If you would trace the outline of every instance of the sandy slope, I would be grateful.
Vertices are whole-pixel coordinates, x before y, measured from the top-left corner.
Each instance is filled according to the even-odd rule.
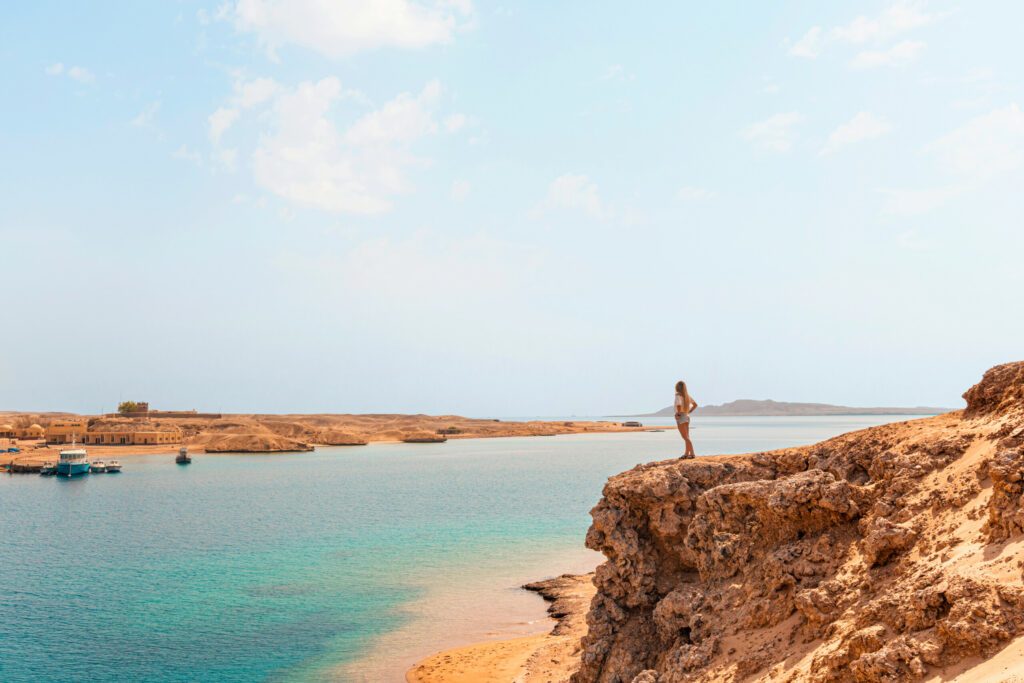
[[[566,681],[579,664],[580,639],[586,630],[585,618],[586,608],[594,593],[592,574],[578,576],[567,575],[530,584],[526,588],[536,591],[552,603],[547,611],[557,620],[551,632],[502,641],[486,642],[440,652],[418,663],[407,675],[408,683],[506,683],[513,681],[520,683],[556,683]]]

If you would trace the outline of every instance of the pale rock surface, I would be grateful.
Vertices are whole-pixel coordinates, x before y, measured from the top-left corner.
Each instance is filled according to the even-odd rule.
[[[1024,362],[995,367],[965,394],[966,411],[854,432],[813,446],[741,456],[722,456],[645,464],[608,480],[586,542],[608,558],[597,570],[579,671],[572,678],[573,683],[681,683],[685,681],[770,681],[855,682],[934,680],[1024,681],[1010,653],[1023,651],[1024,633]]]

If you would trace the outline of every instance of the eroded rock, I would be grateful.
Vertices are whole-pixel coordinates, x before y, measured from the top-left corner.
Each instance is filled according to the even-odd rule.
[[[1024,414],[1024,362],[994,368],[966,394],[968,411],[849,433],[814,446],[763,453],[648,464],[611,478],[595,510],[586,544],[608,558],[597,572],[580,670],[573,683],[676,683],[706,680],[769,680],[838,682],[913,681],[968,657],[987,657],[1024,632],[1024,587],[1019,564],[1011,573],[996,544],[1024,535],[1024,431],[1016,432]],[[981,515],[988,511],[983,535],[978,533]],[[1023,446],[1006,447],[1019,437]]]

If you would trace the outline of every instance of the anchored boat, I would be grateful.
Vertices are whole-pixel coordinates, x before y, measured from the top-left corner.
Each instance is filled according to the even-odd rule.
[[[56,474],[69,477],[89,473],[91,465],[87,457],[87,452],[83,449],[72,449],[60,452],[60,458],[57,464]]]
[[[105,461],[92,461],[90,468],[90,472],[95,474],[98,473],[104,473],[108,470]]]
[[[40,470],[40,475],[45,476],[51,476],[57,474],[57,466],[54,462],[45,461]]]
[[[180,448],[175,460],[176,464],[187,464],[191,463],[191,457],[189,456],[187,448],[184,446]]]
[[[106,463],[106,473],[117,473],[121,472],[121,465],[118,460],[111,460]]]

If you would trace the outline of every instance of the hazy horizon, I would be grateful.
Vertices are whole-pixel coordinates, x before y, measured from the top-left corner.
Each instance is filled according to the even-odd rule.
[[[749,396],[853,406],[961,406],[960,395],[992,365],[1021,359],[1024,322],[1020,312],[1024,146],[1024,67],[1018,37],[1024,6],[1009,2],[869,2],[848,6],[675,3],[648,7],[394,0],[384,3],[208,2],[82,5],[48,2],[5,6],[0,31],[6,83],[0,126],[4,330],[0,337],[0,405],[12,410],[114,411],[118,399],[148,400],[155,408],[240,412],[425,413],[476,415],[610,415],[667,406],[675,380],[685,378],[697,400],[711,405]]]
[[[591,414],[571,412],[544,415],[527,413],[518,415],[468,414],[462,416],[474,418],[535,419],[577,417],[597,418],[606,417],[628,417],[651,416],[667,407],[662,408],[618,411],[601,414]],[[964,406],[943,406],[919,404],[915,405],[868,405],[852,406],[810,401],[790,401],[775,399],[760,399],[738,398],[726,400],[716,404],[704,404],[718,406],[730,403],[744,401],[809,404],[814,405],[828,405],[858,409],[885,408],[904,408],[909,409],[932,408],[942,408],[948,410],[958,410]],[[57,409],[47,409],[27,410],[15,408],[0,408],[0,413],[66,413],[105,414],[117,412],[116,405],[109,409],[103,408],[92,411],[77,411]],[[196,408],[184,408],[180,406],[161,406],[151,405],[151,411],[197,410],[201,412],[217,412],[225,414],[249,414],[254,411],[237,411],[228,409]],[[294,411],[281,411],[273,414],[301,414]],[[337,411],[315,411],[322,414],[337,413]],[[412,414],[425,413],[413,409]]]

